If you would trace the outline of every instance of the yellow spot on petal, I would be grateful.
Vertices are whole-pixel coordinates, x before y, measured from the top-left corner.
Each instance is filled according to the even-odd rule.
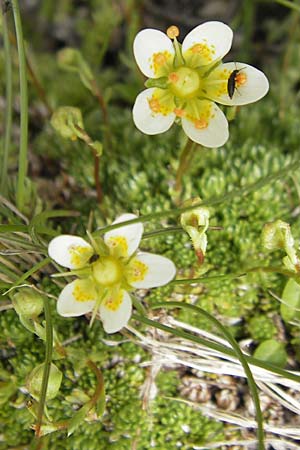
[[[194,121],[195,128],[200,129],[204,129],[208,127],[208,123],[205,119],[201,118],[202,119],[198,119]]]
[[[155,113],[160,113],[161,111],[161,109],[159,101],[155,98],[150,98],[152,99],[148,100],[149,106],[151,110]]]
[[[163,115],[166,116],[172,112],[175,106],[174,101],[174,97],[172,93],[167,89],[156,89],[153,93],[152,97],[148,99],[148,103],[150,108],[153,113],[158,114],[158,113]]]
[[[73,295],[76,301],[81,302],[91,301],[96,300],[96,293],[92,281],[88,279],[84,279],[86,280],[76,280],[75,285],[74,283]]]
[[[123,293],[121,292],[120,291],[117,295],[111,296],[104,300],[104,303],[103,303],[106,308],[114,312],[117,311],[122,303],[123,299]]]
[[[235,81],[238,87],[239,86],[244,85],[246,83],[247,79],[247,75],[243,72],[239,72],[235,77]]]
[[[147,273],[149,269],[147,265],[139,260],[137,259],[133,259],[130,263],[128,268],[127,277],[126,277],[129,284],[131,284],[135,282],[139,282],[144,280]]]
[[[165,64],[166,60],[167,60],[166,56],[162,53],[158,53],[153,55],[153,59],[154,65],[159,66],[163,66],[161,65]]]
[[[166,32],[167,36],[171,39],[173,39],[179,36],[180,32],[179,33],[179,28],[177,26],[173,25],[169,27]]]
[[[128,256],[128,244],[127,239],[123,236],[112,236],[107,239],[106,243],[109,247],[111,251],[111,254],[115,257],[124,257]]]
[[[150,59],[150,66],[154,73],[157,77],[166,76],[169,70],[169,66],[172,61],[173,61],[173,57],[170,52],[166,50],[162,52],[154,53]]]
[[[212,56],[215,52],[215,50],[211,47],[210,47],[205,43],[197,43],[189,49],[191,53],[196,54],[198,54],[202,56],[208,61],[212,61]]]
[[[211,119],[213,118],[213,102],[206,100],[192,100],[187,103],[185,110],[185,118],[189,120],[194,124],[195,128],[199,130],[207,128]]]
[[[202,42],[197,43],[193,45],[185,52],[183,56],[185,60],[187,65],[192,68],[196,68],[202,66],[210,64],[215,58],[215,53],[216,53],[214,45],[208,45],[207,41],[203,38]]]
[[[69,252],[71,256],[71,264],[76,268],[80,268],[84,266],[88,261],[93,254],[93,251],[91,247],[85,246],[72,245],[69,249]]]

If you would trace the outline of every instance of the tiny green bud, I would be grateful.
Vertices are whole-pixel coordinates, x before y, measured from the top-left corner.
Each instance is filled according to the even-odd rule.
[[[294,240],[291,233],[289,224],[280,220],[276,220],[275,222],[270,222],[265,224],[263,228],[261,237],[262,241],[262,244],[266,249],[271,250],[281,249],[286,250],[286,248],[290,248],[294,246]]]
[[[286,267],[290,270],[295,271],[299,271],[299,260],[296,251],[294,247],[294,240],[290,230],[290,225],[287,223],[280,220],[276,220],[278,221],[266,223],[263,228],[261,237],[262,239],[262,245],[269,250],[283,249],[287,252],[287,256],[283,258],[283,262]]]
[[[69,139],[75,140],[79,137],[81,137],[80,129],[84,129],[83,121],[81,112],[79,108],[64,106],[66,107],[61,107],[56,110],[53,114],[51,118],[51,124],[56,131],[63,137]]]
[[[183,228],[189,235],[191,239],[198,258],[200,263],[203,263],[207,245],[207,240],[206,231],[209,225],[209,218],[210,214],[208,208],[199,206],[195,207],[197,208],[182,213],[180,218],[181,224]],[[184,204],[187,206],[195,204],[199,205],[202,200],[198,197],[189,201]]]
[[[42,384],[44,369],[44,362],[33,369],[27,378],[26,386],[28,390],[32,397],[38,400],[40,395]],[[55,398],[60,388],[61,383],[62,379],[62,373],[52,362],[50,369],[50,373],[48,383],[46,398],[48,400]]]
[[[18,315],[23,317],[30,318],[34,318],[38,316],[43,310],[43,298],[41,294],[33,289],[28,287],[24,287],[16,292],[14,292],[11,296],[12,303]]]
[[[103,152],[103,146],[101,142],[97,141],[93,141],[91,145],[92,147],[95,151],[97,155],[97,156],[101,156]]]

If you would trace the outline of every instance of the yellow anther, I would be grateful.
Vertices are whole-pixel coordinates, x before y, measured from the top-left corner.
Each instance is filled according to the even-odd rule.
[[[173,25],[168,28],[166,33],[167,35],[170,39],[174,39],[178,37],[180,33],[178,27],[174,25]]]
[[[183,109],[179,108],[174,108],[174,112],[176,116],[182,118],[180,117],[184,117],[185,113],[185,111]]]

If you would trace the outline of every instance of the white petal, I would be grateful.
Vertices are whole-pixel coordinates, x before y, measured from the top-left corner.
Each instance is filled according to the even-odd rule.
[[[174,48],[172,42],[167,36],[166,34],[158,30],[152,29],[144,29],[138,33],[134,41],[133,46],[133,50],[136,61],[140,69],[147,77],[152,78],[156,78],[159,76],[154,69],[153,64],[153,55],[160,53],[167,52],[171,57],[173,62]]]
[[[207,147],[213,147],[211,148],[219,147],[225,144],[229,137],[228,124],[227,120],[223,112],[215,105],[213,105],[213,111],[214,117],[210,118],[207,128],[197,129],[193,122],[185,118],[182,118],[182,126],[184,131],[190,139],[197,143]]]
[[[149,105],[149,101],[152,97],[152,96],[156,88],[150,88],[141,92],[137,97],[135,103],[133,107],[133,119],[136,126],[140,131],[144,133],[149,135],[153,135],[165,132],[171,127],[176,117],[176,115],[172,112],[166,115],[159,113],[154,113],[151,109]]]
[[[231,47],[233,35],[231,28],[225,24],[221,22],[215,21],[211,21],[202,24],[193,29],[185,38],[182,44],[182,52],[184,53],[196,44],[201,44],[207,45],[209,49],[213,49],[214,53],[212,55],[212,61],[223,58],[227,54]]]
[[[66,287],[61,291],[58,299],[57,306],[57,311],[61,316],[68,317],[74,317],[82,315],[87,313],[91,311],[95,305],[96,297],[94,299],[86,301],[77,301],[74,295],[74,290],[77,284],[84,280],[76,280],[64,286]]]
[[[171,128],[176,116],[173,112],[166,115],[158,113],[154,113],[150,107],[149,102],[156,88],[150,88],[143,91],[138,95],[133,106],[132,115],[133,113],[133,120],[137,128],[143,133],[152,135],[155,134],[163,133]]]
[[[129,295],[126,291],[120,291],[117,295],[118,299],[108,299],[103,302],[102,303],[99,309],[100,316],[103,323],[104,330],[108,333],[113,333],[117,332],[126,326],[131,316],[132,310],[132,306],[131,299]],[[117,306],[114,301],[117,300]]]
[[[94,252],[90,244],[86,242],[83,238],[77,236],[69,235],[60,235],[51,240],[48,247],[48,253],[51,258],[59,264],[63,266],[71,269],[75,269],[83,267],[87,262]]]
[[[259,70],[252,66],[242,63],[233,63],[226,63],[221,66],[220,69],[227,69],[231,74],[233,70],[240,70],[240,73],[246,75],[246,79],[245,83],[235,88],[235,90],[232,99],[228,96],[228,92],[220,96],[213,98],[211,98],[221,104],[232,106],[236,105],[237,106],[243,105],[255,102],[265,96],[269,89],[269,83],[267,78],[263,72]]]
[[[140,252],[135,259],[140,261],[147,266],[147,270],[144,277],[142,281],[133,282],[132,285],[136,288],[150,288],[155,287],[162,286],[168,283],[175,277],[176,273],[176,268],[173,262],[169,259],[163,256],[144,252]]]
[[[104,240],[107,245],[112,249],[120,243],[122,248],[118,250],[122,253],[116,256],[131,256],[137,249],[139,245],[143,232],[144,228],[142,222],[128,225],[106,232],[104,236]],[[117,218],[113,223],[114,224],[120,223],[137,218],[137,216],[133,214],[124,214]]]

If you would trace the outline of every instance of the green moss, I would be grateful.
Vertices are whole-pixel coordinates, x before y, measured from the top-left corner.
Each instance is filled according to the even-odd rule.
[[[276,328],[271,318],[265,315],[256,315],[249,320],[248,327],[249,332],[251,337],[256,341],[261,342],[273,338],[276,333]]]

